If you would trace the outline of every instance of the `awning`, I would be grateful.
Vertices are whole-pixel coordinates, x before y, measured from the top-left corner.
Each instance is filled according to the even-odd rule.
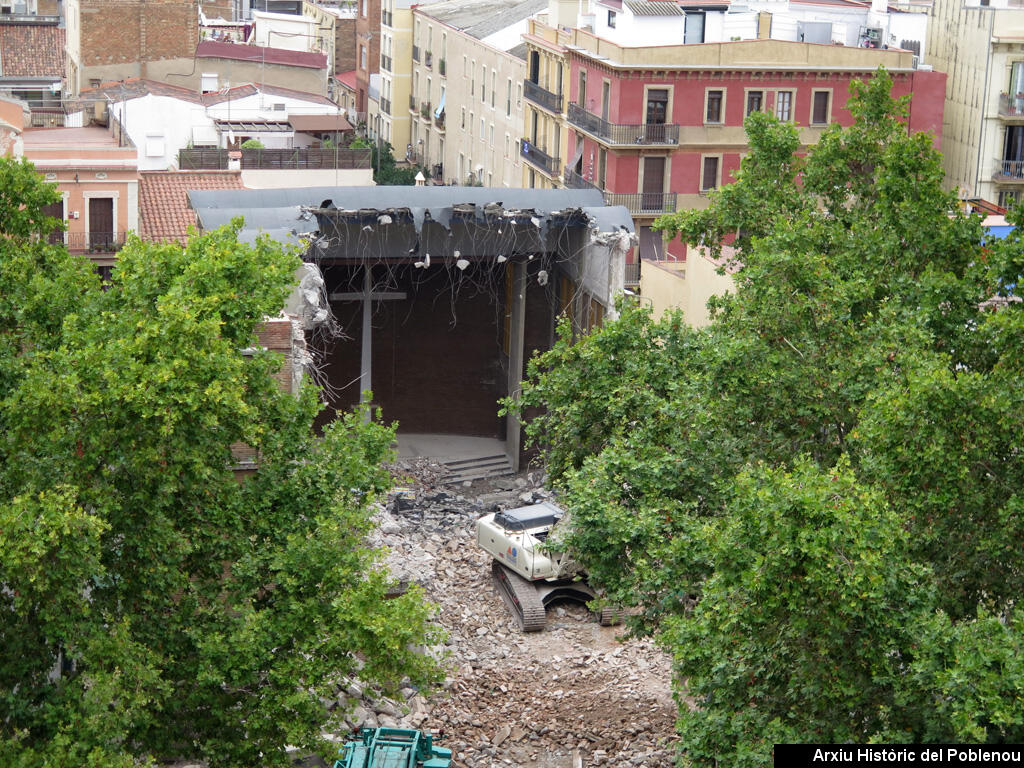
[[[353,127],[343,114],[320,114],[316,115],[289,115],[288,122],[296,131],[320,133],[353,131]]]
[[[445,103],[446,91],[442,90],[440,101],[437,107],[434,111],[434,118],[440,119],[444,112],[445,108]]]

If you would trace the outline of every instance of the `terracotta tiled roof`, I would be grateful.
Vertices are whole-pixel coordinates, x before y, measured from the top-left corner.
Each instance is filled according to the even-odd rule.
[[[236,171],[209,171],[199,172],[158,171],[140,173],[139,198],[140,235],[143,240],[161,242],[185,242],[189,226],[196,226],[196,214],[188,205],[187,190],[198,190],[243,189],[240,173]]]
[[[56,26],[0,24],[0,62],[2,62],[2,75],[8,77],[46,77],[63,78],[65,71],[65,29]]]
[[[199,43],[195,54],[196,58],[219,58],[320,69],[327,68],[327,54],[227,42],[213,41],[208,40]]]

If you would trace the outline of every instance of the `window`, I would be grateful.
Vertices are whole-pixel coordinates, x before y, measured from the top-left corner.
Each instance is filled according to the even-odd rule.
[[[468,66],[468,58],[464,54],[463,59],[463,78],[467,77],[469,73]]]
[[[461,129],[465,131],[466,123],[466,112],[465,108],[461,108]]]
[[[608,27],[612,28],[616,28],[616,12],[609,9],[607,13],[607,21]]]
[[[469,126],[468,131],[470,135],[470,139],[472,136],[472,132],[475,119],[474,118],[474,113],[470,111],[469,116]]]
[[[481,103],[486,103],[486,67],[482,65],[481,70]]]
[[[473,60],[470,65],[470,76],[471,80],[470,87],[470,96],[473,97],[475,90],[475,60]]]
[[[361,5],[361,16],[366,18],[367,14],[367,4],[368,6],[367,0],[362,0]]]
[[[587,78],[586,70],[580,68],[578,75],[578,90],[576,102],[580,107],[586,108]]]
[[[811,125],[826,125],[829,121],[830,91],[815,91],[813,95],[811,121]]]
[[[202,73],[201,78],[201,92],[205,94],[218,90],[218,73]],[[101,84],[97,81],[96,85]]]
[[[684,17],[684,44],[699,43],[703,43],[705,35],[705,12],[685,12]]]
[[[360,65],[362,69],[367,69],[367,47],[360,45]]]
[[[792,120],[793,95],[793,91],[777,91],[775,97],[775,117],[782,122],[788,122]]]
[[[506,115],[507,117],[511,116],[512,90],[512,80],[509,78],[507,81],[506,110]]]
[[[706,97],[705,122],[717,124],[723,122],[723,112],[724,92],[721,90],[707,90]]]
[[[763,91],[758,90],[756,91],[747,91],[746,111],[745,115],[749,115],[754,112],[761,111],[763,107]]]
[[[494,142],[494,138],[495,128],[493,122],[489,128],[489,143],[493,148]]]
[[[708,156],[703,158],[702,169],[702,174],[700,191],[705,192],[717,188],[718,184],[719,157],[715,156]]]
[[[522,105],[522,89],[523,87],[521,83],[518,83],[516,91],[516,108],[520,109]]]
[[[480,132],[479,136],[481,140],[485,139],[485,122],[484,118],[480,118]]]
[[[602,190],[605,189],[606,183],[607,159],[607,151],[603,148],[599,150],[598,167],[598,178],[597,176],[598,185]]]
[[[491,108],[494,108],[495,104],[496,78],[496,70],[492,70],[491,85],[491,89],[490,104]]]

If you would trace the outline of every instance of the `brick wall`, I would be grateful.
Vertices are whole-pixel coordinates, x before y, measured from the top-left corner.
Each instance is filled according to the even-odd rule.
[[[366,96],[369,90],[369,74],[379,73],[381,5],[380,0],[359,0],[358,5],[356,25],[356,60],[355,64],[358,99],[357,110],[361,112],[367,111]],[[367,47],[367,66],[363,69],[358,53],[360,46]],[[365,2],[366,16],[362,15]]]
[[[348,19],[337,19],[336,24],[335,73],[349,72],[356,69],[356,33],[357,23],[355,18]]]
[[[192,58],[198,41],[198,4],[195,0],[81,0],[81,58],[83,67],[129,64],[178,58]],[[139,72],[145,77],[145,67]]]
[[[385,421],[397,420],[402,433],[442,433],[504,438],[505,420],[498,418],[497,400],[506,393],[507,361],[503,352],[504,268],[474,264],[464,272],[465,280],[454,294],[452,288],[452,273],[441,265],[426,273],[406,267],[395,267],[395,278],[388,290],[407,292],[407,299],[375,303],[373,318],[372,367],[374,403],[381,406]],[[332,302],[332,309],[347,338],[336,340],[326,352],[326,371],[335,395],[328,403],[330,409],[347,410],[359,403],[362,303],[357,301]],[[549,297],[533,280],[527,291],[526,353],[550,347],[552,313]],[[325,268],[328,292],[359,290],[360,271],[350,267]]]

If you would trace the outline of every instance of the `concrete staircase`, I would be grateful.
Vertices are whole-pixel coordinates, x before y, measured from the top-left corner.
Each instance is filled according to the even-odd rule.
[[[508,455],[502,454],[496,454],[488,456],[460,459],[447,459],[442,462],[448,470],[448,476],[445,482],[449,485],[455,485],[467,481],[472,481],[514,475]]]

